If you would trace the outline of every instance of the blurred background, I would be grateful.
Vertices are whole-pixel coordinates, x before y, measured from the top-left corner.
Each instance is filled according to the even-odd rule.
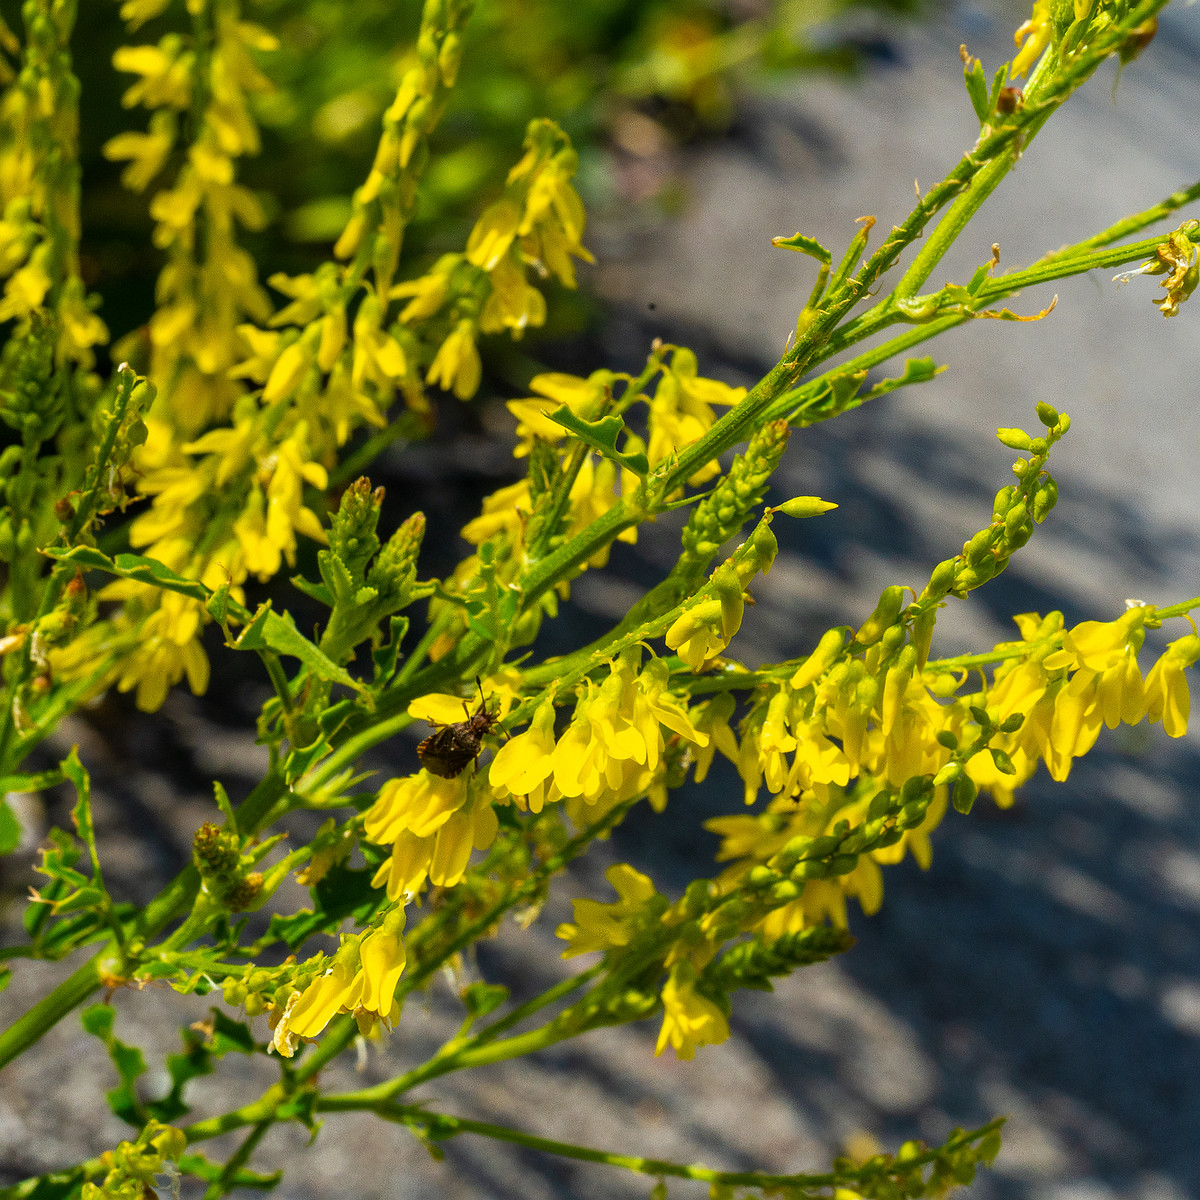
[[[654,1024],[594,1034],[540,1057],[441,1080],[421,1092],[430,1107],[603,1147],[736,1169],[821,1170],[835,1152],[930,1139],[1007,1112],[1005,1151],[970,1193],[986,1200],[1175,1200],[1200,1196],[1200,757],[1196,735],[1172,743],[1157,727],[1107,735],[1062,786],[1038,777],[1005,813],[985,803],[942,824],[929,872],[908,862],[887,872],[883,911],[850,919],[859,945],[836,962],[805,970],[769,995],[739,995],[730,1040],[687,1063],[652,1058]],[[553,294],[547,329],[517,346],[492,346],[482,398],[468,407],[444,400],[433,442],[391,449],[371,476],[388,487],[389,520],[422,508],[430,521],[422,575],[446,572],[466,548],[454,536],[484,495],[515,479],[511,419],[503,405],[540,369],[636,368],[656,336],[696,348],[703,373],[748,384],[775,361],[812,283],[812,264],[769,243],[799,229],[838,249],[868,212],[887,230],[972,142],[977,125],[961,83],[960,43],[991,68],[1012,55],[1012,31],[1029,13],[1008,3],[849,4],[481,0],[460,86],[406,253],[410,273],[465,238],[482,189],[498,186],[531,115],[555,115],[577,141],[595,267],[581,271],[581,292]],[[1196,403],[1195,311],[1166,322],[1152,305],[1153,279],[1118,287],[1105,276],[1061,283],[1013,300],[1017,312],[1038,312],[1057,290],[1058,309],[1036,325],[974,322],[929,347],[945,373],[794,437],[778,479],[780,495],[818,494],[840,505],[820,521],[794,522],[732,650],[751,663],[806,652],[828,624],[860,622],[887,583],[918,581],[984,523],[1013,456],[994,440],[996,426],[1029,425],[1039,399],[1071,413],[1074,427],[1054,455],[1060,505],[1004,576],[944,612],[934,653],[983,648],[1010,633],[1012,613],[1060,608],[1070,622],[1119,614],[1127,597],[1162,603],[1200,592],[1200,417]],[[932,280],[963,280],[1000,245],[1003,269],[1099,229],[1200,178],[1199,8],[1170,9],[1152,46],[1120,76],[1103,70],[1040,135]],[[261,109],[266,145],[246,181],[277,196],[274,222],[253,247],[261,264],[296,273],[325,258],[371,152],[418,5],[270,0],[248,8],[284,42],[264,65],[281,88]],[[266,765],[250,731],[266,686],[213,641],[214,683],[203,699],[178,692],[151,718],[117,695],[61,730],[50,757],[77,743],[92,776],[113,891],[144,900],[188,858],[192,831],[211,815],[211,779],[244,796]],[[597,1198],[645,1196],[649,1181],[460,1137],[437,1164],[408,1134],[367,1119],[335,1118],[303,1156],[303,1130],[274,1130],[256,1165],[290,1167],[276,1195],[291,1197]],[[741,786],[730,772],[677,795],[664,815],[636,814],[563,884],[531,930],[506,926],[467,968],[523,996],[551,983],[564,969],[552,931],[576,895],[608,898],[604,867],[629,860],[670,894],[710,868],[715,844],[700,821],[741,807]],[[158,264],[146,238],[145,200],[124,194],[97,147],[142,118],[122,112],[109,58],[124,38],[109,6],[83,5],[77,54],[85,95],[87,266],[115,335],[147,318]],[[0,1185],[104,1150],[126,1134],[94,1099],[111,1066],[71,1017],[0,1080]],[[606,628],[673,561],[676,527],[667,521],[579,582],[554,635],[566,649]],[[413,1000],[386,1047],[329,1071],[347,1086],[384,1077],[422,1058],[457,1026],[456,981],[442,980]],[[119,1035],[143,1046],[153,1069],[208,1003],[150,991],[115,995]],[[197,1116],[250,1098],[272,1079],[270,1064],[225,1062],[221,1080],[193,1084]],[[23,964],[0,1004],[14,1016],[73,965]],[[2,877],[4,929],[15,930],[33,847]],[[376,766],[391,773],[415,766],[415,737],[382,748]],[[34,844],[70,803],[24,812]]]

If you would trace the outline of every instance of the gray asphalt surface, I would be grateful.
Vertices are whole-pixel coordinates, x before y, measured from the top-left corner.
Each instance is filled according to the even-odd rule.
[[[768,995],[739,996],[732,1040],[685,1063],[652,1058],[654,1027],[602,1032],[535,1059],[441,1080],[421,1092],[432,1108],[519,1125],[550,1137],[722,1166],[787,1171],[819,1169],[851,1138],[866,1131],[884,1146],[1011,1114],[998,1168],[971,1189],[980,1200],[1180,1200],[1200,1196],[1200,757],[1195,736],[1173,744],[1156,730],[1106,738],[1061,787],[1037,779],[1013,810],[949,819],[936,839],[933,869],[891,869],[882,913],[852,920],[859,944],[838,962],[805,971]],[[935,381],[795,437],[779,486],[783,494],[821,494],[841,507],[820,521],[797,523],[735,646],[748,661],[803,652],[827,623],[860,621],[885,583],[918,580],[985,521],[1012,456],[993,440],[995,426],[1030,425],[1040,398],[1072,413],[1074,429],[1055,454],[1061,504],[1006,576],[947,613],[939,643],[946,652],[988,645],[1013,612],[1062,608],[1070,620],[1116,615],[1128,595],[1159,602],[1200,592],[1196,310],[1166,322],[1151,305],[1152,280],[1118,289],[1105,278],[1058,285],[1059,309],[1037,326],[976,322],[931,350],[949,369]],[[636,357],[655,335],[696,345],[704,371],[743,380],[774,361],[812,281],[805,259],[770,247],[770,237],[802,230],[839,249],[868,211],[885,227],[907,212],[914,175],[926,188],[974,136],[956,48],[963,41],[990,66],[1004,57],[1016,18],[963,7],[936,27],[901,34],[896,58],[855,85],[808,83],[750,97],[734,135],[680,163],[689,203],[668,226],[614,213],[595,229],[596,285],[614,309],[606,337],[614,356]],[[965,279],[999,241],[1005,267],[1105,225],[1200,177],[1196,67],[1200,9],[1180,9],[1111,99],[1112,73],[1099,78],[1040,136],[936,279]],[[114,888],[143,897],[186,856],[192,830],[211,815],[209,778],[245,793],[262,759],[221,706],[175,695],[159,722],[130,731],[119,709],[64,729],[58,750],[77,740],[93,778]],[[302,1130],[275,1131],[255,1163],[290,1168],[277,1196],[475,1200],[645,1196],[649,1181],[459,1138],[438,1164],[402,1130],[348,1117],[329,1121],[310,1152]],[[102,1151],[125,1130],[95,1099],[112,1075],[99,1046],[69,1018],[52,1032],[43,1051],[0,1076],[0,1183]],[[606,848],[674,891],[711,861],[712,841],[690,833],[705,816],[738,808],[741,793],[727,775],[658,818],[640,814]],[[602,860],[580,868],[529,932],[508,925],[470,968],[528,993],[563,971],[552,932],[574,894],[606,897]],[[381,1052],[329,1069],[330,1086],[356,1086],[422,1060],[457,1024],[448,981],[436,983]],[[665,533],[576,586],[572,638],[623,610],[671,548]],[[206,1004],[150,990],[116,995],[120,1035],[144,1045],[155,1086],[179,1025],[204,1016]],[[494,488],[508,468],[503,444],[423,447],[389,467],[412,486],[465,476]],[[228,1062],[219,1079],[198,1079],[191,1094],[200,1115],[252,1097],[274,1077],[263,1063]],[[21,967],[0,1005],[16,1014],[69,965]],[[253,709],[254,685],[245,682],[224,707]],[[1030,292],[1012,305],[1032,313],[1050,297]],[[406,766],[412,745],[391,751]]]

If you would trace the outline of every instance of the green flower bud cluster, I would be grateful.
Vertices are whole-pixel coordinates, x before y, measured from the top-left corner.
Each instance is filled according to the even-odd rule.
[[[322,580],[320,585],[297,577],[293,582],[302,591],[333,609],[320,648],[338,663],[347,661],[361,642],[372,635],[381,620],[409,604],[415,597],[416,564],[425,528],[424,514],[416,513],[406,520],[381,548],[376,532],[385,489],[372,490],[369,479],[360,478],[348,487],[331,525],[329,548],[318,553],[318,565]]]
[[[104,1152],[100,1161],[106,1173],[99,1184],[90,1181],[82,1184],[81,1200],[144,1200],[148,1196],[156,1195],[154,1185],[161,1182],[157,1177],[170,1173],[168,1166],[183,1157],[187,1147],[187,1139],[182,1130],[150,1119],[135,1141],[123,1141],[114,1150]]]
[[[1012,554],[1029,541],[1035,526],[1045,520],[1057,502],[1058,486],[1045,469],[1050,449],[1070,428],[1070,418],[1045,403],[1038,403],[1037,414],[1047,433],[1037,438],[1017,428],[999,428],[996,435],[1003,445],[1030,455],[1015,462],[1012,469],[1018,482],[999,491],[994,499],[992,523],[966,542],[960,554],[939,564],[932,573],[929,583],[909,612],[915,621],[930,613],[946,595],[963,597],[1004,570]]]
[[[261,872],[245,872],[240,849],[240,840],[236,832],[220,828],[208,821],[197,830],[193,840],[193,859],[206,890],[225,907],[236,912],[250,907],[263,890],[264,881]]]
[[[735,535],[763,499],[772,473],[780,461],[790,435],[790,427],[785,420],[769,422],[754,433],[744,454],[739,455],[711,493],[698,504],[682,534],[683,552],[673,574],[682,584],[694,586],[723,543]]]
[[[785,935],[768,942],[758,937],[736,944],[701,972],[701,982],[708,990],[728,992],[740,987],[771,991],[770,977],[787,975],[800,967],[824,961],[851,948],[856,939],[846,930],[833,926],[820,925]]]

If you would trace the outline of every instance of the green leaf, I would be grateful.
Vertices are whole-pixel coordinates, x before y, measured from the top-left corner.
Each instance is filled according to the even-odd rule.
[[[92,547],[78,546],[68,550],[50,548],[43,551],[48,557],[86,569],[93,569],[182,594],[203,603],[209,599],[210,591],[203,583],[180,576],[157,560],[133,554],[121,554],[112,559]]]
[[[1009,65],[1007,62],[1000,65],[994,74],[988,100],[988,113],[995,108],[1001,89],[1008,83],[1008,75]]]
[[[772,239],[772,245],[781,248],[790,249],[809,256],[828,266],[832,264],[832,256],[830,251],[814,238],[797,233],[789,237],[777,237]]]
[[[568,406],[562,405],[553,412],[547,414],[548,418],[571,432],[582,441],[606,457],[642,477],[647,476],[649,469],[648,459],[643,452],[623,453],[616,449],[616,438],[626,428],[621,417],[611,414],[593,422],[586,421],[574,414]]]
[[[71,815],[77,833],[88,850],[94,866],[96,882],[101,883],[94,827],[90,801],[90,780],[78,757],[77,749],[73,748],[67,758],[60,764],[63,773],[76,789],[78,798]]]
[[[207,601],[205,607],[211,617],[224,628],[231,614],[231,608],[236,611],[239,607],[236,602],[231,599],[231,585],[227,583],[221,583]]]
[[[229,614],[245,620],[245,610],[228,598],[227,590],[214,593],[199,581],[186,579],[155,560],[132,554],[122,554],[113,559],[90,547],[83,546],[67,550],[50,549],[44,552],[58,561],[89,569],[101,570],[114,575],[180,593],[207,605],[214,604],[223,616]],[[234,643],[234,648],[245,650],[273,650],[277,653],[297,658],[320,678],[362,691],[363,687],[296,629],[290,615],[273,613],[267,603],[261,607]]]
[[[58,785],[63,782],[64,776],[59,766],[35,773],[22,773],[0,776],[0,796],[12,792],[36,793]]]
[[[332,683],[339,683],[361,693],[365,690],[363,686],[297,630],[289,613],[277,614],[272,611],[269,600],[256,612],[250,625],[245,628],[232,645],[237,650],[271,650],[278,654],[299,659],[313,674]]]
[[[225,1164],[211,1162],[202,1155],[193,1153],[182,1156],[177,1164],[182,1173],[209,1183],[220,1181],[230,1190],[238,1188],[250,1188],[258,1190],[271,1190],[279,1183],[283,1175],[283,1170],[269,1173],[256,1172],[244,1167],[227,1176]]]
[[[115,1115],[138,1129],[145,1124],[147,1114],[136,1094],[135,1082],[146,1070],[145,1060],[139,1048],[122,1042],[114,1034],[115,1012],[110,1005],[99,1004],[88,1007],[80,1016],[85,1031],[103,1041],[120,1079],[120,1083],[105,1093],[110,1107]]]
[[[330,608],[334,607],[334,597],[328,588],[322,583],[315,583],[299,575],[290,578],[290,583],[300,592]]]
[[[974,110],[981,124],[986,121],[991,110],[989,102],[988,89],[980,59],[971,58],[964,67],[964,82]]]
[[[386,898],[383,893],[371,886],[374,868],[352,869],[340,863],[334,865],[312,890],[314,909],[301,911],[289,916],[276,915],[271,918],[269,935],[280,938],[292,951],[298,949],[306,940],[317,932],[333,930],[348,917],[353,916],[359,924],[364,923]]]
[[[172,1087],[162,1099],[148,1103],[146,1107],[153,1117],[168,1124],[191,1109],[183,1098],[184,1089],[189,1080],[212,1073],[213,1069],[211,1051],[205,1046],[202,1036],[196,1031],[185,1027],[181,1033],[184,1048],[182,1052],[166,1055],[166,1064]]]
[[[255,1052],[256,1044],[252,1033],[248,1025],[234,1020],[220,1009],[211,1009],[213,1033],[209,1050],[218,1059],[230,1052],[250,1054]]]
[[[464,989],[461,997],[471,1017],[477,1019],[489,1014],[506,1001],[510,993],[505,985],[476,982]]]
[[[293,783],[304,775],[319,761],[331,752],[331,748],[325,736],[320,736],[308,746],[293,750],[288,754],[284,767],[284,778],[289,783]]]
[[[0,799],[0,856],[8,855],[14,851],[19,844],[22,830],[19,822],[12,810],[5,800]]]
[[[901,377],[884,379],[858,398],[858,402],[862,403],[909,385],[930,381],[948,368],[944,365],[938,365],[932,357],[926,356],[915,359],[906,359],[904,373]]]
[[[73,893],[62,899],[56,900],[52,906],[54,915],[62,915],[102,907],[107,899],[106,894],[103,889],[90,885],[78,889]]]
[[[409,621],[408,616],[399,615],[391,617],[389,624],[389,641],[373,650],[372,655],[374,666],[374,684],[378,687],[385,686],[392,678],[397,668],[400,645],[408,631]]]

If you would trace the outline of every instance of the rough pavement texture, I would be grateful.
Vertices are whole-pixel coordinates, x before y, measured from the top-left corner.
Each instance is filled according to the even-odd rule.
[[[421,1091],[432,1107],[604,1147],[737,1168],[819,1170],[853,1135],[869,1131],[885,1147],[1010,1113],[1005,1151],[970,1194],[983,1200],[1176,1200],[1200,1196],[1200,758],[1195,737],[1177,743],[1141,730],[1106,738],[1061,787],[1038,779],[1009,813],[984,805],[943,825],[931,870],[891,869],[882,913],[852,920],[860,944],[836,963],[804,971],[770,995],[739,996],[732,1039],[687,1063],[652,1058],[653,1027],[598,1033],[547,1055],[439,1081]],[[797,523],[735,646],[749,660],[804,652],[826,623],[860,621],[885,583],[917,580],[985,520],[1012,456],[992,438],[996,425],[1030,425],[1039,398],[1071,412],[1075,425],[1054,456],[1063,500],[1008,574],[947,614],[941,648],[984,647],[1013,612],[1062,608],[1070,620],[1116,615],[1128,595],[1161,602],[1199,591],[1200,421],[1195,409],[1195,312],[1166,323],[1150,305],[1151,279],[1118,288],[1093,279],[1058,285],[1059,309],[1037,326],[977,322],[932,349],[949,370],[933,382],[794,438],[780,492],[823,495],[841,506],[821,521]],[[989,64],[1007,56],[1016,16],[963,7],[939,27],[900,36],[897,58],[853,88],[817,83],[751,99],[736,134],[682,164],[690,203],[668,228],[615,219],[595,232],[599,287],[614,308],[609,349],[629,359],[656,335],[696,345],[705,371],[746,379],[773,361],[811,284],[810,263],[769,246],[771,236],[803,230],[838,248],[867,211],[885,228],[908,209],[913,177],[932,184],[973,136],[956,50],[963,40]],[[1036,140],[970,235],[931,282],[966,277],[998,241],[1005,267],[1107,224],[1200,177],[1195,78],[1200,9],[1178,10],[1111,100],[1112,72],[1098,79]],[[65,730],[57,750],[79,740],[112,852],[110,876],[123,896],[144,896],[185,857],[192,830],[209,816],[212,775],[244,795],[262,761],[236,721],[262,698],[247,680],[214,704],[175,695],[159,721],[133,728],[119,704]],[[291,1166],[278,1196],[472,1200],[645,1196],[649,1181],[462,1137],[438,1165],[404,1131],[362,1118],[329,1120],[311,1152],[298,1129],[273,1132],[255,1162]],[[94,1101],[112,1075],[99,1047],[69,1018],[0,1080],[0,1184],[101,1151],[123,1137],[123,1126]],[[640,815],[614,837],[609,853],[649,871],[671,892],[710,862],[712,840],[679,832],[741,803],[729,775],[658,818]],[[561,976],[552,931],[572,895],[605,896],[601,861],[577,872],[528,934],[508,925],[475,968],[525,994]],[[402,487],[444,486],[449,531],[463,490],[490,491],[510,469],[503,443],[423,447],[388,464]],[[420,1061],[457,1023],[446,984],[413,1001],[386,1049],[329,1070],[331,1086],[355,1086]],[[668,530],[576,585],[573,639],[621,612],[672,550]],[[206,1004],[151,990],[115,996],[121,1037],[141,1043],[152,1065],[177,1045],[177,1026],[203,1016]],[[227,1063],[219,1078],[196,1081],[198,1115],[253,1097],[273,1076],[264,1064]],[[0,1005],[14,1015],[65,967],[22,966]],[[1030,292],[1012,306],[1037,311],[1050,296]],[[411,766],[412,744],[388,748],[397,766]]]

